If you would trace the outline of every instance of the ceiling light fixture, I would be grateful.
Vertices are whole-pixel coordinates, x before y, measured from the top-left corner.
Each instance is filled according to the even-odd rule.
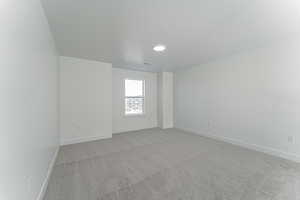
[[[157,45],[152,49],[157,52],[162,52],[166,50],[166,46],[164,45]]]

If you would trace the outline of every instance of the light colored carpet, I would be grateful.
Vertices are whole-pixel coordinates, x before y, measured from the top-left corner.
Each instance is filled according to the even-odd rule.
[[[175,129],[164,130],[156,129],[151,129],[115,135],[110,139],[66,146],[61,148],[46,194],[45,200],[300,200],[300,168],[298,164],[257,152]]]

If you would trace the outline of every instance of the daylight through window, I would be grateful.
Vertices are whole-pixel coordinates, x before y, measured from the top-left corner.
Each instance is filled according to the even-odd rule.
[[[137,115],[144,114],[145,90],[144,92],[145,86],[145,81],[143,80],[132,80],[126,79],[125,82],[125,115]]]

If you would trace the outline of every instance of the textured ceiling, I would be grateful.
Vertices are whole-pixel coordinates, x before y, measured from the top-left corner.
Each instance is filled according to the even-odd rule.
[[[300,30],[300,1],[294,0],[250,0],[246,1],[240,0],[42,0],[56,43],[61,55],[83,58],[113,63],[113,66],[148,71],[171,71],[180,68],[199,64],[244,50],[267,44],[296,33]],[[167,50],[162,53],[153,52],[152,47],[157,44],[163,44],[167,46]],[[151,64],[145,66],[145,62]]]

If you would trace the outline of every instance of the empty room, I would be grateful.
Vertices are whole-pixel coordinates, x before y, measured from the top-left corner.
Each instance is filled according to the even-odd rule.
[[[300,2],[296,0],[184,0],[0,0],[0,200],[300,200]]]

